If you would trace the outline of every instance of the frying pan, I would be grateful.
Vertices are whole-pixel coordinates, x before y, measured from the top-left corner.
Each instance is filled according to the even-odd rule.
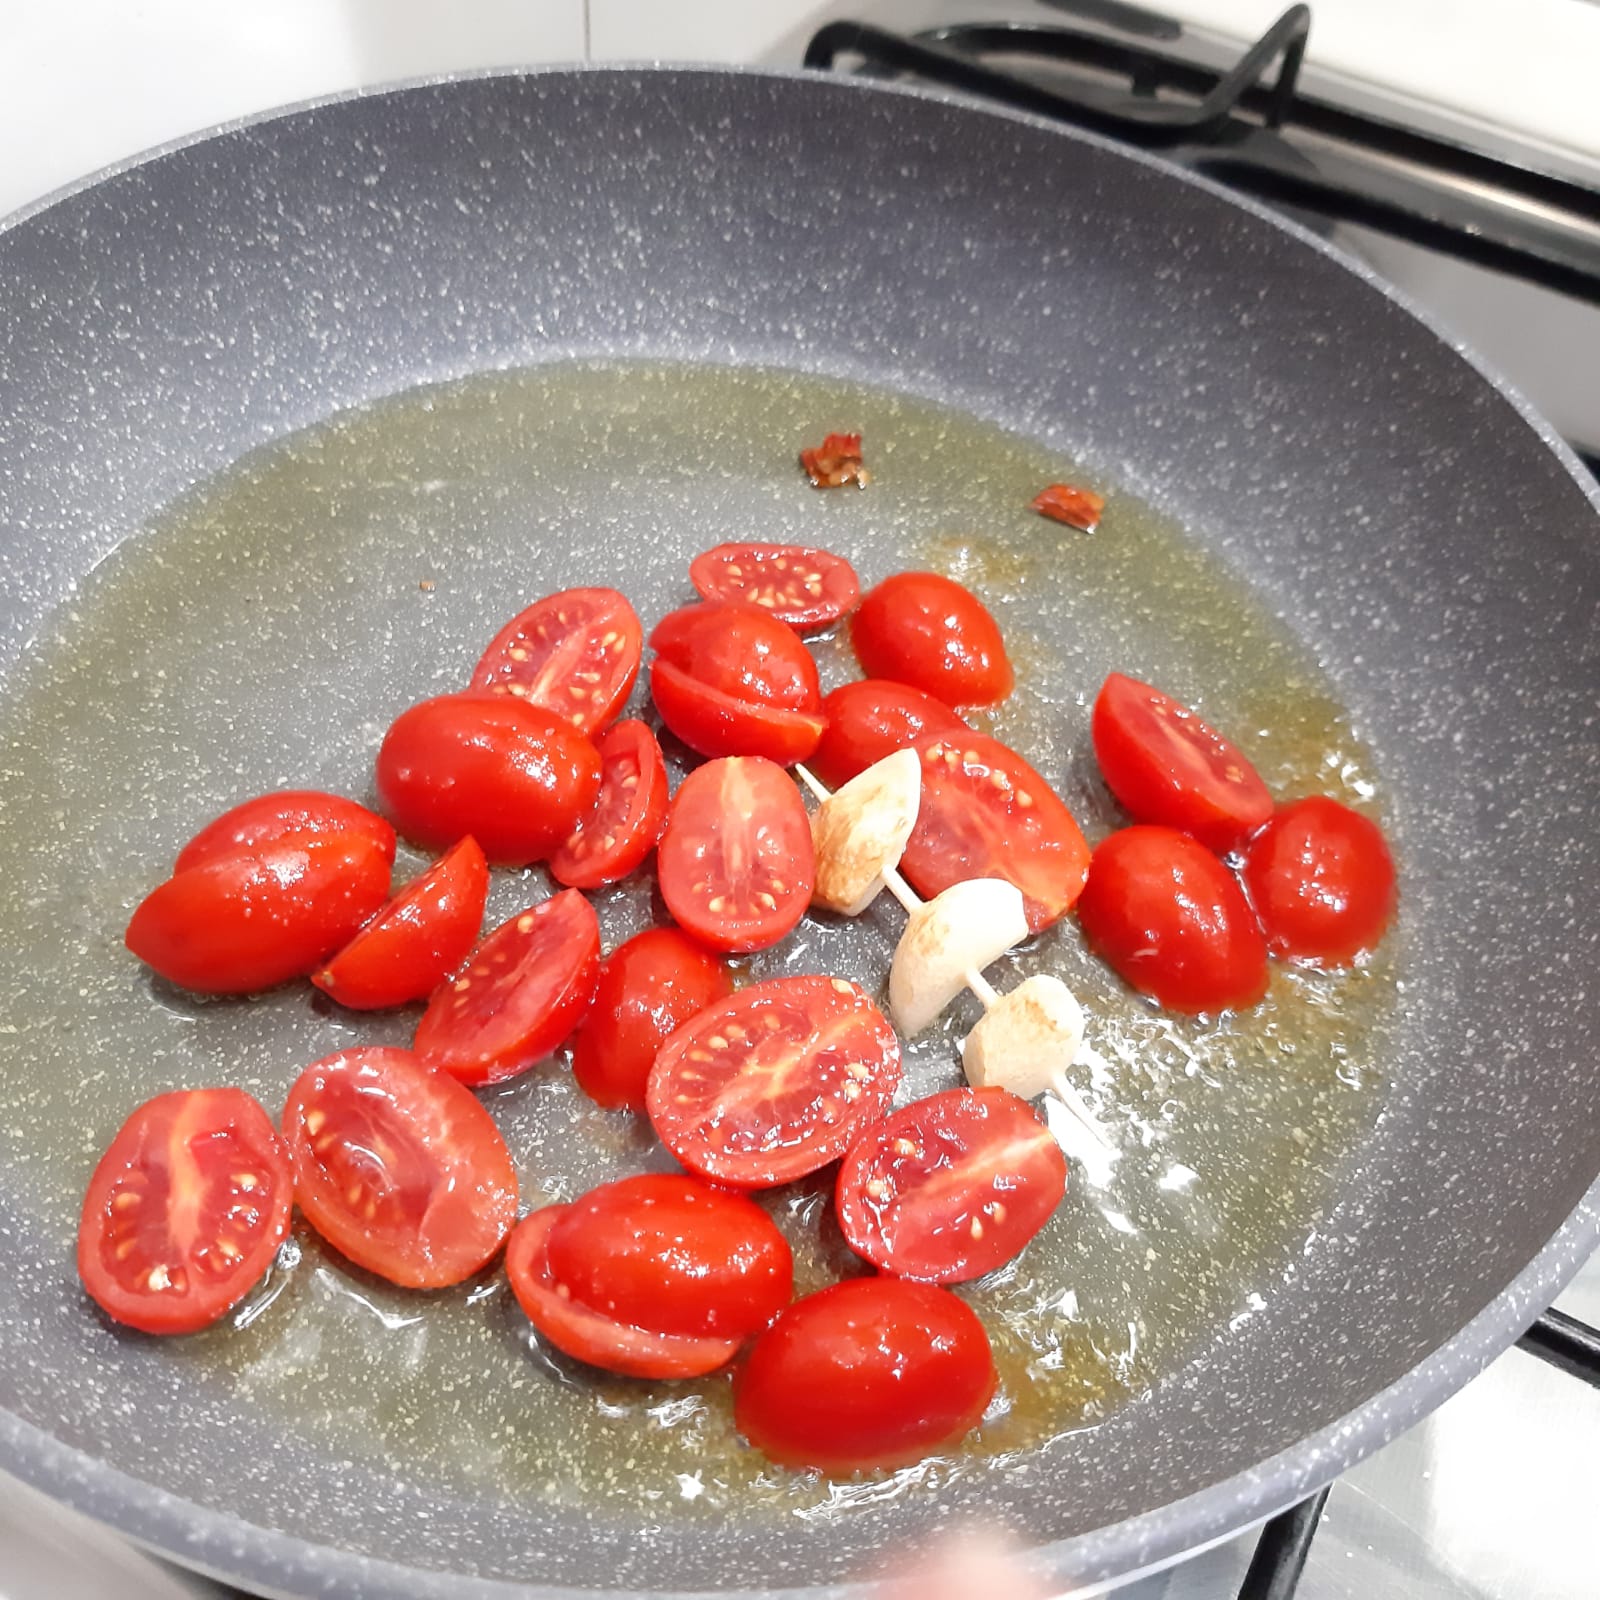
[[[1158,164],[1026,118],[845,80],[719,71],[609,70],[466,78],[334,101],[223,131],[120,169],[11,222],[0,239],[0,522],[5,538],[0,663],[7,698],[30,671],[30,649],[175,498],[268,439],[421,383],[581,355],[785,367],[927,397],[1063,451],[1169,514],[1321,663],[1376,757],[1402,858],[1401,990],[1382,1118],[1336,1174],[1323,1219],[1286,1282],[1143,1401],[987,1474],[950,1476],[834,1517],[693,1516],[656,1502],[627,1506],[457,1482],[252,1411],[242,1378],[113,1330],[90,1314],[68,1269],[76,1193],[97,1149],[133,1101],[186,1071],[197,1010],[154,988],[137,998],[171,1010],[172,1055],[128,1057],[96,989],[50,997],[49,1026],[0,1034],[0,1457],[10,1471],[174,1558],[272,1594],[843,1593],[873,1557],[952,1517],[987,1512],[1022,1530],[1055,1583],[1090,1585],[1172,1559],[1283,1507],[1405,1428],[1502,1351],[1553,1296],[1600,1235],[1600,1074],[1594,1072],[1596,603],[1600,572],[1594,487],[1529,409],[1366,272],[1290,226]],[[37,906],[39,945],[114,953],[123,909],[205,808],[279,781],[360,782],[382,717],[434,683],[421,641],[375,641],[354,601],[334,637],[311,640],[293,673],[242,643],[210,687],[233,743],[224,753],[175,726],[168,755],[143,749],[34,800],[47,821],[100,805],[105,827],[75,855],[42,851],[7,893]],[[606,524],[607,464],[587,462],[595,517],[564,546],[529,530],[526,594],[616,571],[643,608],[668,602],[698,536],[632,503]],[[106,670],[107,706],[137,678],[155,696],[167,637],[156,623]],[[10,729],[6,830],[17,836],[29,775],[56,770]],[[35,1016],[24,948],[8,949],[3,1014]],[[84,1124],[66,1132],[40,1108],[66,1084]],[[72,725],[88,751],[108,736],[91,694]],[[266,1068],[252,1082],[271,1103],[287,1078]],[[866,548],[869,570],[893,570],[895,551]],[[204,634],[201,590],[181,624]]]

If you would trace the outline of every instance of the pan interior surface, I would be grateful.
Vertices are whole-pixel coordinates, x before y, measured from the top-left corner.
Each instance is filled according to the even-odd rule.
[[[1596,938],[1574,909],[1595,882],[1595,843],[1578,819],[1592,783],[1594,512],[1536,434],[1477,373],[1346,268],[1198,188],[1027,124],[853,87],[738,76],[643,73],[476,80],[325,107],[178,152],[0,235],[4,442],[21,466],[1,489],[17,579],[0,610],[5,971],[0,1056],[9,1265],[0,1294],[0,1407],[22,1423],[20,1470],[187,1559],[284,1591],[313,1586],[298,1544],[402,1563],[408,1593],[442,1593],[428,1574],[656,1591],[836,1582],[949,1514],[990,1513],[1062,1548],[1056,1573],[1090,1579],[1173,1554],[1383,1439],[1381,1416],[1326,1453],[1253,1474],[1429,1359],[1531,1262],[1594,1181],[1600,1086],[1583,1076],[1583,1007],[1554,1005]],[[1342,979],[1280,972],[1262,1015],[1209,1030],[1171,1023],[1128,1000],[1065,928],[1017,955],[999,979],[1059,969],[1096,1016],[1110,1070],[1092,1088],[1131,1148],[1111,1189],[1075,1182],[1063,1213],[1020,1265],[970,1292],[997,1337],[1006,1390],[976,1449],[889,1480],[833,1484],[769,1472],[731,1437],[725,1388],[612,1385],[540,1354],[492,1273],[456,1293],[408,1299],[296,1240],[231,1329],[164,1345],[118,1335],[84,1303],[68,1264],[78,1192],[97,1152],[136,1101],[176,1083],[238,1082],[275,1112],[299,1065],[345,1043],[406,1042],[413,1016],[354,1021],[298,992],[206,1005],[142,978],[119,944],[126,914],[200,820],[263,788],[316,785],[365,796],[381,730],[412,699],[458,686],[499,621],[555,587],[613,582],[652,620],[688,598],[687,557],[721,538],[801,539],[851,556],[866,583],[911,565],[954,572],[989,598],[1018,656],[1020,691],[994,728],[1055,779],[1093,838],[1116,821],[1087,749],[1087,702],[1112,667],[1156,680],[1237,736],[1277,792],[1331,792],[1382,814],[1402,861],[1402,923],[1377,963]],[[662,1159],[645,1133],[590,1109],[554,1063],[492,1097],[533,1204]],[[854,926],[816,922],[751,968],[883,974],[898,922],[886,907]],[[867,492],[812,493],[793,464],[796,447],[835,427],[863,428],[877,479]],[[850,1267],[819,1186],[775,1199],[809,1284]],[[1031,494],[1062,476],[1108,490],[1112,505],[1091,540],[1030,517]],[[1528,529],[1518,558],[1482,531],[1482,508],[1511,474]],[[949,1083],[961,1014],[910,1052],[916,1092]],[[645,879],[603,898],[608,946],[650,914]],[[543,896],[537,873],[498,876],[491,920]],[[1427,1381],[1439,1397],[1489,1351],[1446,1352]],[[817,646],[826,684],[853,674],[838,636]],[[1352,357],[1351,327],[1368,328],[1383,359]],[[764,151],[731,134],[752,118],[771,134]],[[133,241],[110,265],[84,239]],[[1215,1485],[1203,1516],[1169,1509]]]

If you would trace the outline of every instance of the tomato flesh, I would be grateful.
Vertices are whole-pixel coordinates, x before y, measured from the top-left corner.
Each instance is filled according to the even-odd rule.
[[[979,1423],[998,1384],[988,1337],[975,1312],[947,1289],[882,1276],[843,1282],[791,1304],[756,1342],[735,1384],[735,1422],[744,1438],[778,1464],[839,1474],[905,1465],[956,1444]]]
[[[307,1067],[291,1088],[283,1119],[283,1133],[294,1178],[295,1201],[320,1236],[354,1263],[406,1288],[433,1289],[459,1283],[491,1260],[517,1217],[517,1183],[509,1152],[491,1117],[473,1095],[446,1074],[433,1072],[408,1050],[368,1047],[337,1053]]]
[[[998,625],[977,597],[956,581],[935,573],[913,572],[889,577],[865,595],[851,622],[851,640],[865,675],[908,684],[953,707],[998,704],[1012,691],[1014,676]]]
[[[766,1212],[749,1200],[679,1174],[640,1174],[595,1188],[561,1211],[547,1238],[546,1248],[551,1274],[576,1302],[622,1322],[670,1335],[743,1339],[760,1332],[791,1298],[793,1281],[791,1249]]]
[[[721,952],[748,952],[766,948],[781,940],[802,918],[814,887],[815,865],[809,819],[796,786],[775,763],[760,757],[731,757],[709,762],[687,775],[674,798],[656,857],[660,891],[673,918],[704,945]]]
[[[481,929],[491,876],[482,850],[469,835],[403,889],[322,968],[311,975],[311,982],[341,1004],[352,1009],[377,1009],[400,1005],[426,996],[469,955]]]
[[[844,1235],[856,1252],[886,1272],[927,1282],[948,1283],[978,1278],[1016,1256],[1047,1222],[1066,1193],[1067,1163],[1052,1135],[1026,1101],[1002,1088],[956,1088],[916,1101],[868,1128],[853,1144],[842,1163],[836,1189],[836,1211]]]
[[[550,713],[515,699],[481,691],[439,696],[413,706],[399,716],[386,734],[377,761],[378,798],[403,835],[425,849],[444,850],[467,833],[475,838],[491,863],[516,867],[545,859],[570,837],[579,819],[592,808],[601,781],[601,760],[590,741]]]
[[[354,936],[388,899],[392,855],[363,833],[290,833],[257,845],[202,858],[202,864],[179,871],[148,894],[133,913],[124,936],[127,949],[165,978],[187,989],[205,993],[246,993],[264,990],[311,972]]]
[[[1093,709],[1091,731],[1096,757],[1109,788],[1135,821],[1167,826],[1188,833],[1219,854],[1229,852],[1270,818],[1274,804],[1264,783],[1245,755],[1186,707],[1158,689],[1116,672],[1106,678]]]
[[[369,841],[374,851],[393,863],[396,845],[394,829],[386,820],[352,800],[320,791],[292,790],[269,793],[249,800],[224,813],[198,832],[185,846],[174,862],[173,874],[277,842],[290,835],[358,835]]]
[[[963,730],[957,739],[945,734],[927,735],[916,744],[922,763],[921,802],[917,822],[901,861],[900,869],[921,894],[930,899],[955,883],[979,877],[1000,877],[1015,884],[1023,893],[1030,932],[1038,933],[1066,914],[1083,890],[1090,859],[1088,846],[1072,815],[1045,779],[1008,747],[986,736]]]
[[[805,976],[759,982],[704,1010],[674,1033],[658,1053],[647,1084],[647,1109],[658,1136],[686,1168],[707,1178],[741,1188],[769,1187],[801,1177],[840,1157],[862,1129],[885,1113],[901,1076],[899,1041],[887,1020],[863,989],[839,977]]]
[[[603,767],[600,786],[591,810],[582,817],[571,835],[549,859],[551,875],[568,887],[592,889],[616,882],[638,869],[656,846],[665,823],[669,800],[668,777],[659,744],[644,722],[630,720],[613,725],[601,735],[596,746]]]
[[[599,926],[592,906],[577,890],[565,890],[507,920],[483,940],[462,969],[437,987],[419,1024],[413,1047],[425,1065],[475,1087],[521,1074],[552,1053],[571,1033],[591,1003],[599,971]]]
[[[632,606],[620,592],[609,588],[578,588],[554,593],[538,601],[507,623],[488,646],[474,671],[470,687],[516,698],[546,711],[586,735],[593,735],[612,721],[626,701],[636,679],[642,655],[642,626]]]
[[[586,1306],[562,1289],[551,1270],[547,1246],[549,1235],[568,1207],[551,1205],[531,1213],[515,1228],[507,1245],[506,1272],[519,1305],[542,1337],[570,1357],[623,1376],[656,1379],[680,1379],[705,1375],[726,1364],[738,1351],[741,1339],[671,1335],[633,1326]]]
[[[193,1332],[216,1321],[241,1300],[269,1267],[289,1226],[292,1186],[287,1156],[264,1110],[241,1089],[221,1088],[168,1092],[133,1111],[97,1164],[84,1197],[77,1244],[77,1269],[88,1293],[115,1321],[154,1335]]]
[[[853,568],[843,558],[818,548],[783,544],[757,543],[728,543],[703,552],[690,564],[690,580],[705,600],[754,604],[790,627],[806,631],[824,626],[850,611],[859,597],[859,583]]]
[[[1193,837],[1169,828],[1137,824],[1111,835],[1096,848],[1077,914],[1088,940],[1128,984],[1172,1010],[1189,1013],[1247,1008],[1263,998],[1268,980],[1266,945],[1249,902],[1230,870]]]
[[[1395,866],[1380,828],[1368,818],[1328,797],[1312,797],[1284,806],[1247,845],[1242,875],[1245,890],[1262,924],[1271,954],[1324,966],[1346,966],[1378,944],[1394,913],[1397,900]]]
[[[675,928],[648,928],[620,946],[603,961],[592,1005],[573,1039],[572,1064],[576,1080],[589,1097],[605,1108],[644,1111],[647,1080],[658,1050],[672,1032],[704,1008],[726,997],[733,987],[726,966]]]
[[[926,734],[963,735],[969,728],[947,705],[920,690],[884,679],[866,679],[843,685],[823,698],[822,711],[828,725],[809,764],[821,782],[835,789],[896,750],[913,745]]]

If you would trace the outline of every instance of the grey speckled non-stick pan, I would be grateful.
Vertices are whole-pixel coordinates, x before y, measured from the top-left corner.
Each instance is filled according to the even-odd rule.
[[[886,1550],[962,1513],[988,1513],[1022,1530],[1057,1583],[1092,1583],[1165,1561],[1286,1505],[1409,1425],[1505,1348],[1550,1299],[1600,1235],[1600,1074],[1596,1070],[1599,521],[1594,486],[1518,400],[1363,272],[1300,233],[1166,167],[1026,119],[841,80],[728,72],[616,70],[470,78],[335,102],[238,127],[134,164],[14,221],[0,234],[0,698],[6,838],[31,841],[2,888],[30,929],[0,959],[0,1465],[164,1553],[274,1595],[491,1596],[574,1592],[837,1592]],[[842,1494],[831,1510],[779,1516],[570,1494],[561,1482],[519,1486],[489,1458],[443,1476],[424,1454],[377,1456],[329,1420],[347,1396],[308,1396],[300,1418],[251,1402],[315,1349],[272,1350],[273,1368],[117,1334],[82,1298],[70,1266],[74,1194],[119,1118],[157,1083],[239,1062],[255,1018],[279,1044],[356,1036],[302,998],[207,1010],[142,979],[117,946],[125,910],[189,830],[231,796],[294,779],[362,786],[375,734],[406,699],[462,670],[480,641],[405,633],[368,593],[374,569],[317,569],[316,591],[262,589],[260,633],[205,655],[213,609],[203,582],[174,602],[137,544],[177,497],[266,441],[416,385],[573,356],[779,367],[923,397],[1071,457],[1099,482],[1146,502],[1326,674],[1370,755],[1401,853],[1404,894],[1381,1116],[1323,1182],[1327,1201],[1280,1282],[1145,1397],[991,1472],[935,1474],[895,1495]],[[604,454],[539,468],[562,539],[528,521],[526,595],[603,571],[660,613],[702,531],[641,500]],[[410,511],[384,583],[420,616],[425,578],[448,607],[453,576],[486,570],[474,531],[420,523]],[[23,740],[25,701],[86,751],[118,750],[60,783],[61,753]],[[129,749],[106,721],[169,698],[214,721],[160,720]],[[1064,616],[1074,545],[1018,602]],[[249,548],[215,547],[218,585],[272,557],[256,530]],[[897,564],[867,520],[848,541],[870,577]],[[274,642],[302,602],[319,623],[288,662]],[[52,960],[92,974],[41,997],[27,979]],[[248,1079],[271,1105],[295,1065],[285,1054]],[[414,1382],[443,1384],[442,1352],[417,1338]],[[50,845],[90,811],[101,822],[71,850]],[[487,1338],[514,1337],[498,1301]],[[793,474],[765,498],[810,494]],[[94,632],[120,604],[124,633]]]

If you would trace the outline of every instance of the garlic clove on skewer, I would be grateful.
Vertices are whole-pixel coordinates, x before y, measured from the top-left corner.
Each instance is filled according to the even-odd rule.
[[[1029,936],[1022,892],[1007,880],[981,877],[957,883],[911,911],[891,964],[889,991],[891,1018],[904,1036],[910,1038],[932,1023],[968,982],[968,974],[978,972]]]
[[[869,767],[821,801],[811,820],[816,869],[813,903],[851,917],[863,912],[884,888],[884,874],[896,868],[916,822],[920,802],[921,766],[915,750],[903,748]]]
[[[1065,984],[1049,974],[1037,974],[996,998],[962,1044],[962,1059],[967,1078],[974,1087],[1000,1086],[1028,1100],[1054,1088],[1058,1079],[1073,1065],[1082,1046],[1084,1030],[1083,1010]]]

